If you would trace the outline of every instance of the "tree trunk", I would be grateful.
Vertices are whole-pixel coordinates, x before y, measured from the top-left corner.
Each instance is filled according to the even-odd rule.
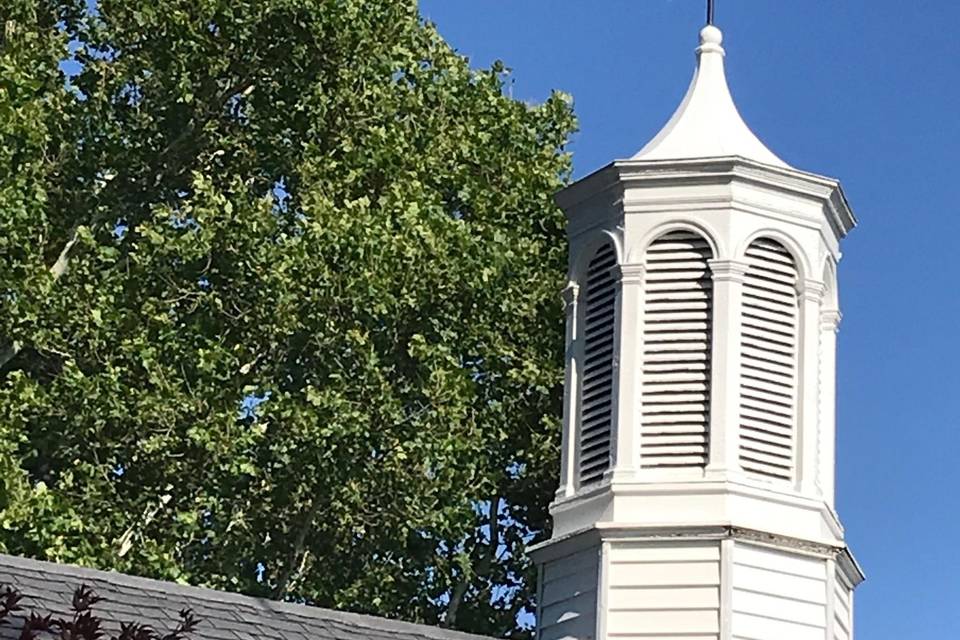
[[[287,565],[284,569],[273,592],[273,598],[279,600],[284,598],[291,583],[302,570],[304,558],[304,548],[307,535],[313,527],[313,523],[320,508],[321,500],[315,498],[306,515],[300,529],[297,534]]]
[[[489,531],[489,541],[483,556],[478,563],[472,576],[464,572],[460,580],[454,587],[451,593],[450,600],[442,626],[449,628],[454,628],[456,624],[458,613],[472,578],[482,577],[488,574],[496,557],[497,549],[499,545],[499,510],[501,502],[501,496],[494,496],[490,502]]]

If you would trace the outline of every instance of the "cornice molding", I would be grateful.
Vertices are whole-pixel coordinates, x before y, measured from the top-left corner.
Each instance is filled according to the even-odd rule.
[[[755,530],[736,527],[730,527],[729,532],[729,537],[744,542],[782,549],[824,557],[834,557],[845,547],[837,547],[815,542]]]
[[[820,539],[826,543],[844,540],[844,531],[836,513],[825,500],[796,492],[791,489],[779,489],[748,478],[717,480],[712,479],[667,481],[663,480],[654,480],[627,482],[620,481],[612,482],[607,480],[554,501],[550,506],[550,512],[554,519],[575,517],[577,513],[597,514],[612,508],[611,504],[624,498],[661,498],[695,496],[727,496],[760,501],[795,509],[802,513],[817,514],[831,537]],[[649,527],[651,523],[627,522],[622,521],[622,526],[643,529]],[[686,524],[676,523],[678,527],[689,526],[689,520]]]
[[[733,540],[738,542],[766,547],[793,553],[835,560],[839,567],[855,587],[866,578],[847,545],[831,545],[767,532],[755,529],[731,526],[648,527],[641,530],[625,526],[601,524],[557,538],[533,545],[526,551],[538,562],[546,562],[606,542],[692,542]]]
[[[569,213],[585,202],[614,187],[621,187],[617,197],[622,200],[622,187],[640,187],[727,184],[739,181],[777,190],[787,194],[817,201],[821,206],[829,224],[839,239],[855,227],[857,222],[839,182],[834,179],[794,169],[770,165],[735,156],[730,157],[677,160],[618,160],[569,186],[557,194],[556,200],[560,207]]]

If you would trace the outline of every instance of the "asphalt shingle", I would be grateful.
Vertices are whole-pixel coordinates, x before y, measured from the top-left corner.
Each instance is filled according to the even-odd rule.
[[[0,584],[14,587],[24,595],[22,616],[35,609],[40,613],[69,616],[72,595],[76,586],[87,585],[104,599],[94,607],[110,632],[116,632],[122,622],[142,622],[162,631],[173,629],[180,609],[192,609],[200,622],[192,640],[490,640],[489,638],[439,628],[296,604],[279,602],[121,574],[10,556],[0,554]],[[22,617],[11,620],[12,624],[0,626],[0,640],[14,640],[19,634]]]

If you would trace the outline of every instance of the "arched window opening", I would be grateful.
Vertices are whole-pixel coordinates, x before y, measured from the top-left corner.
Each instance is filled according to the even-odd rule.
[[[613,375],[616,301],[617,287],[612,269],[618,263],[614,247],[608,243],[599,248],[589,264],[585,278],[583,334],[583,357],[579,446],[579,479],[581,485],[597,482],[610,467],[614,380]]]
[[[707,464],[709,444],[713,307],[713,284],[708,261],[713,257],[711,247],[702,236],[692,231],[681,230],[666,234],[652,243],[647,253],[645,263],[644,343],[640,458],[642,467],[702,468]]]
[[[768,239],[758,239],[751,244],[746,253],[746,260],[749,265],[743,287],[743,305],[740,401],[740,462],[743,469],[753,475],[775,480],[789,480],[793,477],[795,463],[798,331],[799,320],[797,287],[799,276],[794,258],[781,243]]]

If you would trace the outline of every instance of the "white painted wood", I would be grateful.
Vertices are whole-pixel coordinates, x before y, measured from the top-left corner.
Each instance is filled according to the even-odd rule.
[[[717,562],[692,562],[688,561],[678,562],[663,561],[656,563],[621,564],[615,563],[610,566],[610,584],[611,588],[636,585],[669,587],[675,585],[692,585],[719,584],[719,566]]]
[[[799,490],[809,495],[823,495],[821,469],[823,462],[820,457],[822,452],[821,431],[820,381],[821,371],[820,363],[821,355],[820,335],[821,313],[825,288],[824,283],[814,280],[807,280],[801,285],[800,303],[801,335],[799,354],[800,394],[798,406],[798,450],[800,462]]]
[[[733,638],[733,610],[732,606],[734,582],[734,540],[728,538],[721,541],[720,598],[719,610],[720,616],[720,638],[725,639]]]
[[[836,453],[836,368],[837,336],[840,320],[839,311],[828,309],[822,311],[819,337],[820,345],[820,377],[819,381],[820,397],[819,425],[820,433],[820,481],[822,493],[828,504],[832,506],[835,502],[835,466],[834,462]]]
[[[671,609],[686,610],[711,610],[719,607],[719,593],[716,587],[695,587],[679,586],[653,587],[649,586],[637,587],[633,586],[625,587],[613,587],[609,592],[607,603],[611,610],[634,610],[638,611]]]
[[[673,607],[663,610],[638,610],[609,612],[608,635],[619,637],[645,637],[651,635],[664,635],[668,633],[672,635],[704,635],[711,634],[715,637],[719,630],[717,612],[713,610],[683,609]]]
[[[536,627],[535,636],[535,640],[541,640],[542,636],[542,624],[539,623],[548,618],[542,614],[541,604],[544,602],[543,595],[544,576],[545,568],[544,563],[538,563],[536,566],[537,571],[536,602],[538,603],[537,618],[538,623]]]
[[[599,549],[592,548],[543,564],[542,581],[539,590],[541,594],[538,610],[538,636],[540,640],[583,640],[595,638],[597,602],[597,584],[600,558]]]
[[[698,51],[698,67],[687,94],[681,105],[663,130],[634,157],[638,159],[653,160],[737,155],[778,166],[788,166],[762,143],[744,122],[734,103],[725,77],[724,64],[723,36],[719,29],[710,25],[701,31]]]
[[[825,560],[736,542],[733,554],[733,589],[732,600],[734,637],[788,640],[825,639],[827,626],[826,614],[827,602]]]
[[[824,578],[823,569],[823,562],[798,553],[789,553],[760,546],[755,546],[741,543],[736,546],[734,560],[736,567],[748,567],[775,571],[779,574],[784,574],[823,582]]]
[[[608,592],[605,611],[607,638],[643,638],[664,636],[683,637],[707,637],[716,640],[719,636],[720,576],[720,546],[718,542],[641,544],[617,541],[609,543],[608,569],[609,573]]]
[[[595,632],[598,639],[604,639],[608,637],[608,633],[609,615],[608,617],[610,586],[609,582],[610,552],[610,543],[605,541],[601,543],[601,554],[597,585],[598,594],[597,602]]]
[[[786,598],[792,598],[807,602],[817,602],[823,600],[824,584],[822,579],[793,575],[779,569],[770,567],[762,568],[737,564],[734,572],[738,580],[745,584],[759,584],[766,585],[767,593]]]
[[[658,563],[663,563],[665,551],[663,546],[646,543],[621,542],[616,546],[615,564]],[[686,545],[675,545],[668,547],[671,561],[689,563],[715,563],[719,558],[719,552],[717,546],[712,544],[704,545],[690,544]]]
[[[825,564],[825,578],[826,582],[825,586],[826,606],[825,616],[827,625],[825,634],[828,639],[835,639],[837,632],[836,612],[837,606],[836,598],[837,578],[837,571],[836,562],[833,558],[828,558]]]
[[[577,488],[577,471],[578,467],[577,448],[577,439],[572,436],[571,426],[577,423],[579,411],[579,396],[578,398],[580,360],[578,353],[580,326],[580,315],[578,310],[579,296],[579,286],[572,282],[563,292],[566,331],[565,338],[565,371],[563,417],[564,426],[561,447],[561,480],[556,495],[557,499],[573,496]]]
[[[853,637],[853,590],[843,576],[838,574],[834,586],[834,636],[836,640],[847,640]]]
[[[613,477],[615,481],[631,480],[638,465],[641,447],[641,419],[640,410],[643,375],[644,329],[645,316],[643,312],[646,302],[647,273],[644,265],[622,264],[619,268],[619,306],[617,311],[616,372],[617,377],[615,398],[616,428],[613,433],[614,440]]]
[[[744,277],[749,265],[739,260],[714,260],[710,264],[713,276],[714,298],[713,355],[711,412],[710,457],[708,472],[713,477],[726,478],[730,473],[737,474],[740,470],[739,450],[740,446],[740,401],[741,353],[740,346],[742,330],[741,325]]]

